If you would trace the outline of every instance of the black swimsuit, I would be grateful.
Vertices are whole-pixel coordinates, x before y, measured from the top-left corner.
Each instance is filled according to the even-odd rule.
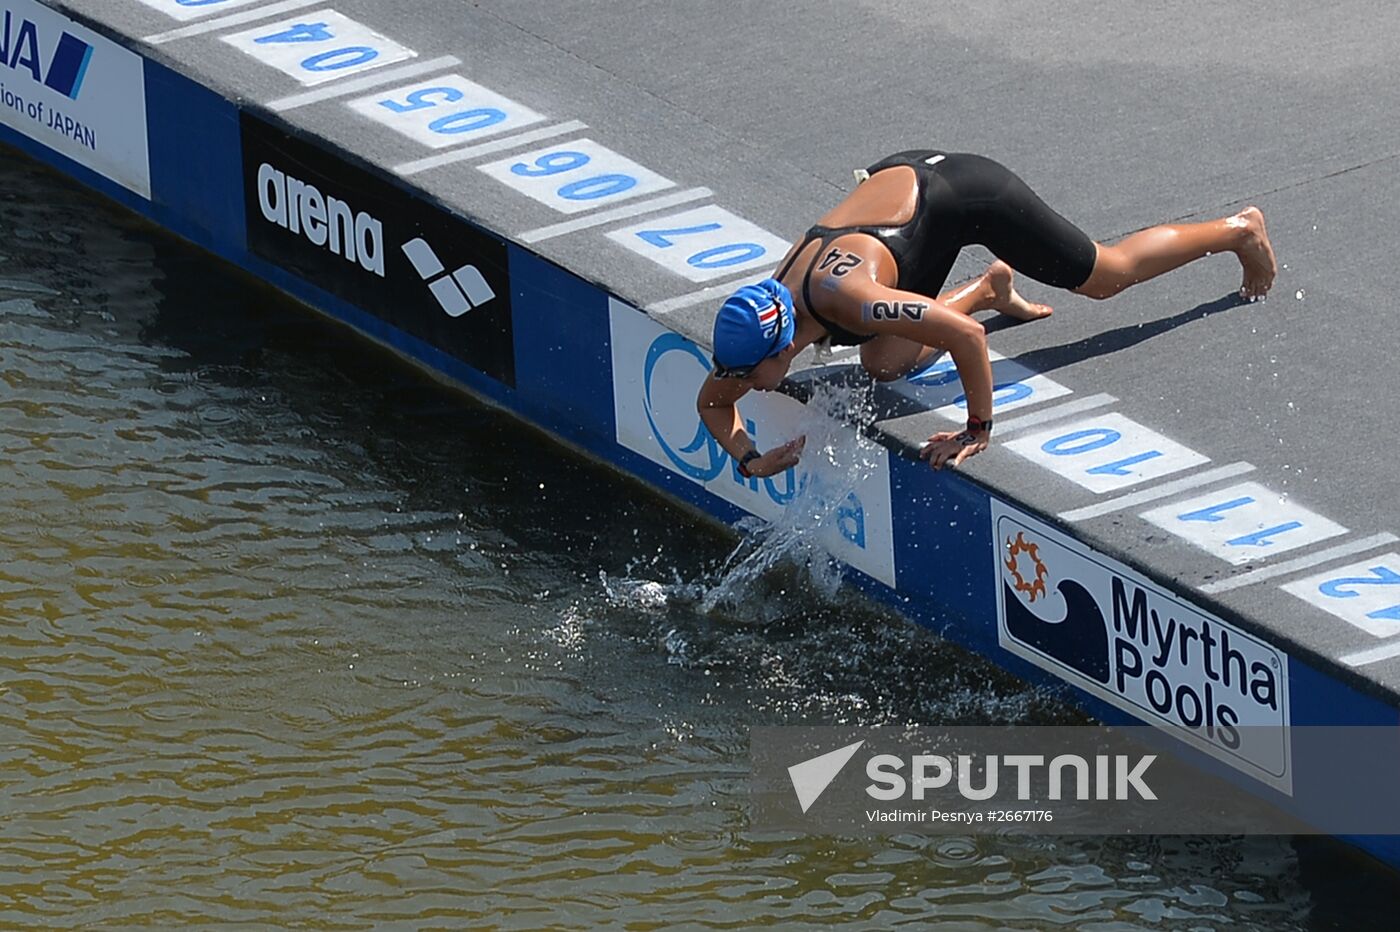
[[[898,165],[914,168],[919,192],[913,217],[901,226],[811,227],[776,277],[782,281],[801,252],[816,238],[823,244],[803,275],[801,291],[807,312],[826,328],[834,345],[859,345],[875,335],[853,333],[815,312],[810,294],[810,276],[831,240],[857,232],[877,238],[890,250],[898,266],[898,288],[936,298],[963,246],[980,243],[1017,271],[1049,285],[1072,290],[1083,284],[1092,272],[1096,256],[1095,242],[1044,203],[1019,177],[995,161],[973,154],[915,150],[894,154],[869,167],[869,175]]]

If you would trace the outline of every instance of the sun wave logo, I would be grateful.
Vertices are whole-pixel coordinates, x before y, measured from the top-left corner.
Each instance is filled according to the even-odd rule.
[[[0,33],[0,61],[16,73],[28,73],[32,79],[73,100],[78,100],[93,52],[94,47],[69,33],[63,31],[45,69],[38,28],[34,22],[28,19],[17,20],[8,8],[3,15],[3,29]]]
[[[808,486],[809,475],[799,476],[793,467],[774,477],[745,477],[738,471],[738,463],[716,441],[694,410],[692,380],[674,378],[674,372],[662,372],[664,360],[667,367],[677,364],[675,353],[698,364],[703,376],[712,370],[711,362],[696,344],[677,333],[666,332],[653,340],[646,351],[643,374],[643,409],[653,439],[675,471],[750,510],[764,500],[779,507],[786,507]],[[835,521],[841,537],[864,550],[867,541],[865,509],[853,491],[845,495],[836,508]],[[763,441],[752,419],[744,426],[761,450]],[[683,406],[672,404],[678,390],[691,393]],[[675,413],[681,406],[688,414],[682,417]],[[728,468],[729,482],[723,479]]]
[[[1016,640],[1102,684],[1109,683],[1109,646],[1106,620],[1093,595],[1079,582],[1066,578],[1056,581],[1041,554],[1041,546],[1023,531],[1003,542],[1002,581],[1007,631]],[[1063,602],[1063,613],[1052,611],[1049,584]],[[1044,617],[1057,614],[1061,617]]]

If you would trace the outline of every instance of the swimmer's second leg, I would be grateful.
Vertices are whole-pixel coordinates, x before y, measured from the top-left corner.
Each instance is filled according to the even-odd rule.
[[[1272,286],[1277,270],[1275,256],[1268,237],[1262,213],[1256,207],[1249,207],[1234,216],[1201,223],[1158,226],[1132,234],[1114,245],[1097,244],[1094,268],[1087,280],[1074,291],[1095,298],[1110,297],[1133,285],[1150,279],[1214,253],[1232,252],[1242,264],[1243,275],[1240,293],[1248,301],[1264,297]]]
[[[968,314],[984,310],[995,310],[1021,321],[1034,320],[1050,316],[1053,310],[1049,305],[1033,303],[1026,300],[1014,287],[1014,272],[1008,264],[1001,260],[995,260],[983,275],[961,287],[944,293],[939,298],[940,302],[955,310]]]

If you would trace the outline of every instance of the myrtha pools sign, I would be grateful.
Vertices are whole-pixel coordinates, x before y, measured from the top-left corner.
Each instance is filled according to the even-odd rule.
[[[0,0],[0,123],[147,198],[151,197],[143,62],[140,57],[33,0]]]
[[[1283,792],[1291,792],[1287,657],[1265,642],[1190,605],[1118,563],[1093,552],[1084,545],[993,499],[992,510],[999,643],[1002,647],[1119,708],[1166,729],[1199,748]]]

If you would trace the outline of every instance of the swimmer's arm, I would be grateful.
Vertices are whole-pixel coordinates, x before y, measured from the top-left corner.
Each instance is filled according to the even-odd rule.
[[[707,375],[697,398],[697,411],[706,428],[726,452],[739,463],[751,451],[758,450],[748,434],[737,406],[737,400],[749,391],[748,381],[740,379],[718,379]],[[769,451],[751,460],[746,467],[752,476],[763,477],[779,474],[797,463],[805,438],[799,438]]]
[[[988,354],[985,328],[969,316],[956,312],[934,299],[912,292],[891,288],[871,279],[853,276],[839,288],[839,296],[860,315],[860,330],[877,334],[894,334],[927,346],[947,350],[957,369],[968,404],[968,414],[981,420],[991,420],[993,378]]]
[[[955,364],[967,402],[969,420],[991,422],[993,381],[984,328],[976,321],[926,296],[889,287],[869,278],[853,276],[837,290],[840,297],[860,313],[862,329],[877,334],[893,334],[930,347],[946,349]],[[931,436],[919,454],[937,469],[945,465],[957,466],[969,457],[988,448],[990,427],[978,430],[938,432]]]
[[[707,376],[701,387],[697,400],[697,409],[703,423],[724,450],[737,460],[756,447],[748,435],[737,407],[737,401],[750,390],[743,379],[717,379],[712,376]]]

